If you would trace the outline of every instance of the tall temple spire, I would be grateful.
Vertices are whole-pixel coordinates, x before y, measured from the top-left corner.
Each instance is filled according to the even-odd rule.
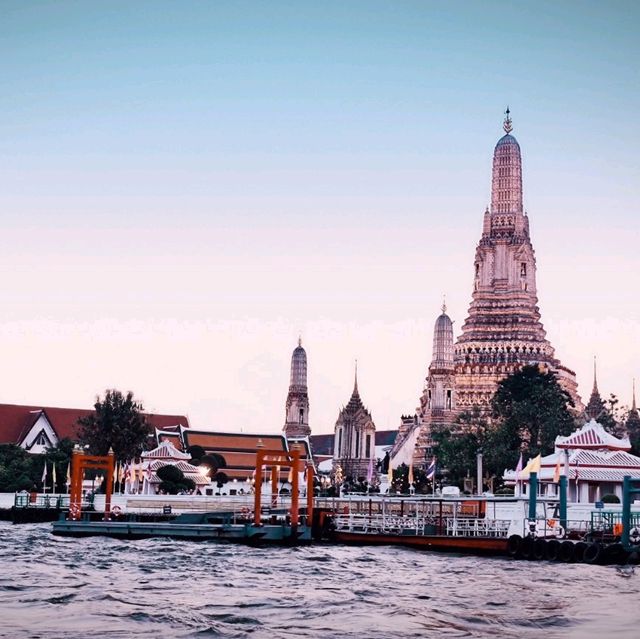
[[[507,108],[503,127],[506,133],[497,143],[494,150],[492,180],[491,209],[491,214],[523,214],[522,177],[522,164],[520,147],[516,139],[510,134],[513,128],[509,108]],[[515,219],[508,220],[501,219],[498,225],[504,231],[506,226],[515,227]]]
[[[635,378],[633,378],[632,385],[632,409],[633,411],[637,411],[636,402],[635,383]]]
[[[354,384],[354,388],[353,392],[354,394],[358,394],[358,383],[357,372],[358,362],[356,358],[355,361],[355,365]]]
[[[286,404],[286,414],[284,430],[287,437],[304,437],[310,435],[311,431],[309,425],[309,404],[307,384],[307,357],[306,352],[301,343],[301,336],[298,337],[298,345],[293,351],[291,359],[290,384]]]
[[[602,413],[605,407],[598,390],[597,379],[596,356],[594,356],[593,371],[593,389],[588,403],[585,409],[586,415],[591,419],[597,420]]]
[[[626,430],[629,437],[635,440],[640,434],[640,414],[638,411],[636,403],[635,384],[635,377],[632,384],[632,406],[627,416],[625,423]]]

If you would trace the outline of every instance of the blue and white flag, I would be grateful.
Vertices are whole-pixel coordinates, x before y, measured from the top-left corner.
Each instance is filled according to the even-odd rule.
[[[428,480],[432,480],[435,478],[437,465],[435,456],[426,471],[426,476]]]

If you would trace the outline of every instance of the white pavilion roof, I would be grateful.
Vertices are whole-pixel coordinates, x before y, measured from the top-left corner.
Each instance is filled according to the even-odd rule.
[[[555,449],[573,449],[577,448],[586,449],[630,450],[631,446],[630,442],[628,438],[619,439],[606,431],[601,424],[592,419],[573,433],[565,437],[558,436],[555,441]]]
[[[191,455],[179,450],[169,441],[165,440],[160,443],[156,448],[142,453],[142,458],[150,460],[154,459],[187,460],[191,460]]]

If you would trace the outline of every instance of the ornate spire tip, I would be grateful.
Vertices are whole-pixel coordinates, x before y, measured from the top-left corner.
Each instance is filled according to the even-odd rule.
[[[509,134],[513,130],[512,121],[510,117],[510,110],[508,106],[505,112],[505,116],[506,116],[504,120],[503,127],[506,133]]]

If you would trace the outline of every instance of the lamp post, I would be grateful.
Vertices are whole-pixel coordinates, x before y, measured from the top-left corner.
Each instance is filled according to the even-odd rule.
[[[483,456],[482,449],[479,449],[477,453],[477,494],[481,496],[482,490],[483,465]]]

